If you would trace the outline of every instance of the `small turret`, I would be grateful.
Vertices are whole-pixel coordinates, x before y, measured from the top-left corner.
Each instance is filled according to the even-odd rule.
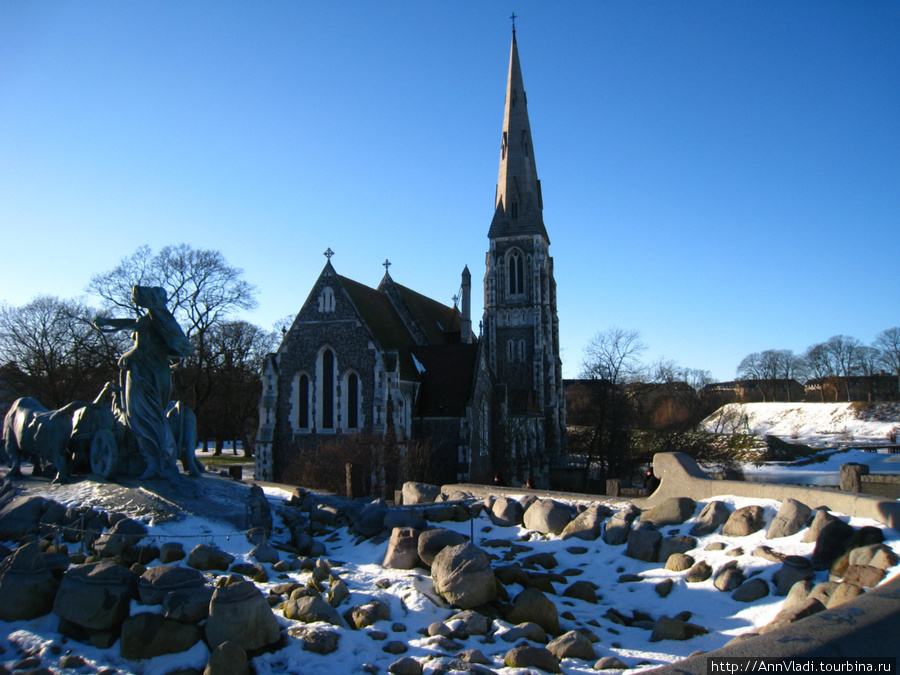
[[[466,265],[461,276],[461,335],[460,340],[464,343],[469,343],[473,342],[471,315],[471,275]]]

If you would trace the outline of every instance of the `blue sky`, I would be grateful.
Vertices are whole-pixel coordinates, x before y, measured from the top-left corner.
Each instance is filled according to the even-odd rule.
[[[766,349],[802,349],[842,332],[869,343],[880,330],[900,324],[900,4],[893,2],[471,2],[16,2],[0,0],[0,300],[19,305],[44,292],[69,298],[82,293],[92,274],[108,270],[138,247],[181,243],[220,250],[259,289],[259,309],[243,317],[265,327],[300,308],[331,247],[337,272],[375,287],[389,257],[394,280],[450,304],[465,264],[480,289],[497,173],[513,10],[557,284],[564,374],[577,376],[584,346],[594,334],[613,325],[640,330],[651,360],[663,356],[728,380],[745,354]]]

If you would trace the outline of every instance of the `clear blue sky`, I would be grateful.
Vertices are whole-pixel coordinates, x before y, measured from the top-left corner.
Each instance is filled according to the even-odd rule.
[[[0,0],[0,299],[19,306],[38,294],[77,297],[94,273],[108,270],[143,243],[155,249],[180,242],[219,250],[259,288],[259,309],[244,317],[265,327],[300,308],[332,247],[337,272],[375,287],[389,257],[394,280],[450,304],[466,264],[480,290],[498,166],[512,11],[517,12],[517,35],[556,274],[565,376],[576,377],[587,340],[612,325],[639,330],[650,348],[644,358],[664,356],[730,380],[743,355],[771,348],[801,350],[840,332],[869,343],[880,330],[900,324],[900,3],[875,1],[453,2],[24,2]]]

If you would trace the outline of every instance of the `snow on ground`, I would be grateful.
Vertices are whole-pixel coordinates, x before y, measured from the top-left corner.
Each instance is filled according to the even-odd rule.
[[[740,463],[746,481],[772,483],[787,483],[801,485],[832,486],[840,486],[840,466],[847,463],[856,463],[868,465],[870,474],[900,474],[900,454],[892,454],[885,452],[873,452],[855,448],[849,448],[844,450],[826,451],[814,456],[817,461],[801,460],[790,462],[766,462],[758,465],[750,462]]]
[[[900,429],[900,415],[895,414],[888,421],[857,418],[856,403],[797,403],[774,402],[770,403],[734,403],[724,406],[701,423],[701,431],[727,433],[734,431],[759,435],[767,434],[812,445],[822,445],[852,441],[857,444],[886,443],[891,432]]]
[[[516,559],[534,552],[553,552],[559,564],[555,571],[578,570],[568,579],[594,581],[602,598],[597,605],[561,596],[564,586],[557,584],[557,595],[552,597],[560,612],[570,611],[574,619],[560,619],[563,631],[585,626],[600,638],[595,645],[596,657],[617,656],[633,670],[677,661],[697,650],[716,650],[738,634],[749,632],[770,621],[779,610],[784,598],[771,595],[748,606],[713,588],[713,579],[697,584],[685,584],[682,574],[666,571],[663,563],[646,563],[624,557],[625,546],[609,546],[602,541],[560,540],[556,535],[537,535],[519,527],[495,527],[483,514],[472,522],[439,524],[467,535],[473,532],[477,544],[500,538],[534,547]],[[391,618],[372,627],[387,633],[387,640],[401,640],[410,647],[406,654],[423,660],[436,652],[419,632],[434,622],[445,620],[455,612],[435,601],[430,578],[423,570],[389,570],[380,565],[388,544],[359,540],[343,528],[323,538],[334,571],[348,584],[352,597],[338,611],[378,598],[391,606]],[[111,649],[97,649],[63,638],[57,631],[58,620],[52,614],[36,620],[0,624],[0,634],[18,646],[40,648],[44,666],[52,666],[69,650],[84,657],[93,668],[80,669],[92,673],[107,667],[138,675],[164,675],[180,668],[203,668],[210,653],[202,643],[185,653],[143,661],[123,661],[117,642]],[[381,651],[385,642],[371,639],[369,630],[334,629],[341,634],[338,651],[325,656],[303,651],[300,640],[289,639],[287,648],[252,659],[257,675],[292,672],[310,675],[360,672],[362,663],[373,664],[382,674],[398,657]],[[699,538],[693,557],[706,561],[716,570],[734,559],[745,573],[771,580],[780,565],[749,555],[755,547],[765,544],[788,555],[811,555],[814,545],[801,543],[803,532],[783,539],[767,540],[763,531],[737,539],[714,534]],[[217,545],[236,556],[236,562],[249,561],[250,544],[229,525],[209,518],[191,517],[178,522],[148,523],[150,535],[166,541],[184,540],[187,551],[199,540]],[[641,611],[654,618],[692,611],[691,622],[706,627],[711,633],[683,642],[667,641],[651,643],[649,630],[616,625],[603,616],[610,607],[628,615]],[[503,656],[513,645],[502,640],[501,634],[511,627],[498,620],[499,629],[490,643],[482,636],[461,641],[460,649],[480,649],[492,662],[492,669],[504,675],[522,675],[531,671],[503,667]],[[733,509],[752,503],[764,506],[768,524],[780,505],[774,501],[725,496],[719,497]],[[568,675],[593,673],[592,662],[566,659],[561,666]],[[11,669],[18,657],[16,649],[0,638],[0,663]],[[676,581],[670,595],[662,600],[654,590],[655,584],[668,577]],[[94,500],[93,489],[67,491],[68,503]],[[884,529],[887,545],[900,554],[900,532]],[[291,495],[283,490],[267,487],[267,496],[274,506]],[[665,534],[689,534],[692,521],[665,529]],[[260,585],[264,592],[273,585],[289,580],[273,572],[269,583]],[[627,583],[617,581],[622,574],[642,575],[643,581]],[[305,585],[310,572],[293,572],[291,578]],[[854,526],[879,525],[869,520],[844,518]],[[725,551],[705,551],[712,541],[726,543]],[[726,551],[740,546],[744,553],[737,558],[726,556]],[[276,609],[276,615],[284,628],[298,623],[284,618]],[[387,579],[392,583],[385,589],[376,586],[375,581]],[[827,572],[818,572],[814,581],[826,581]],[[507,589],[513,598],[521,588],[513,585]],[[153,610],[135,603],[133,612]],[[393,630],[394,622],[406,626],[402,633]],[[706,503],[699,502],[695,517]],[[898,574],[898,568],[891,569],[888,576]],[[490,554],[504,551],[490,547]]]

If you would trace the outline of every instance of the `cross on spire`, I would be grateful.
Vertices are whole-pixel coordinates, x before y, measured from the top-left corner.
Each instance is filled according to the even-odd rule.
[[[386,274],[389,270],[389,267],[393,264],[386,258],[385,262],[381,264],[385,267],[386,270]]]
[[[336,254],[329,247],[323,254],[328,260],[330,262],[331,257]]]
[[[515,31],[515,20],[518,16],[513,12],[510,17],[510,18],[512,22],[512,29],[514,33]]]

